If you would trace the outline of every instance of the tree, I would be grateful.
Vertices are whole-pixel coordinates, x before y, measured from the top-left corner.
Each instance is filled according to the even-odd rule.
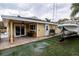
[[[46,18],[44,19],[48,22],[50,22],[51,19]]]
[[[70,16],[73,17],[77,14],[78,14],[79,10],[79,3],[73,3],[71,7],[71,9],[72,11]]]

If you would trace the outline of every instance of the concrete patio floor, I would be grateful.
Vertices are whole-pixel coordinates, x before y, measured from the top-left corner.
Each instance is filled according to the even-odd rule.
[[[15,40],[13,44],[9,43],[8,39],[7,38],[3,39],[2,40],[0,43],[0,50],[1,50],[14,47],[17,46],[29,43],[42,40],[56,36],[58,35],[54,35],[54,36],[42,37],[38,38],[28,37],[23,37],[15,38]]]

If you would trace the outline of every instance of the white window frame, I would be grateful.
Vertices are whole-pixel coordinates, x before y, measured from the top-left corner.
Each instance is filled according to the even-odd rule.
[[[23,24],[14,24],[14,37],[19,37],[27,35],[26,34],[26,26]],[[21,26],[24,26],[24,35],[21,35],[21,30],[20,33],[20,35],[16,35],[16,26],[20,26],[20,31],[21,29]]]
[[[49,24],[45,24],[45,36],[48,36],[49,34]],[[48,26],[48,31],[47,29]]]
[[[36,31],[36,25],[34,24],[30,24],[30,31]],[[34,25],[35,27],[35,29],[31,29],[31,25]]]

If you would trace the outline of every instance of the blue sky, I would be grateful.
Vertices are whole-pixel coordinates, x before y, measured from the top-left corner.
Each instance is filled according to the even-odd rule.
[[[34,3],[36,4],[32,3],[0,3],[0,15],[15,15],[13,16],[19,15],[27,17],[30,17],[35,16],[42,19],[48,18],[52,19],[54,21],[58,21],[60,19],[65,18],[69,18],[71,11],[70,6],[71,8],[71,4],[69,3],[70,4],[66,3],[59,3],[55,4],[56,6],[56,11],[55,9],[54,14],[55,12],[54,17],[55,15],[54,20],[53,19],[53,3]]]

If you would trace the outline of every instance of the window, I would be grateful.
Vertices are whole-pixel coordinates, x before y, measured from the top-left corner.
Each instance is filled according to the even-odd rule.
[[[35,30],[35,25],[30,25],[30,30]]]
[[[46,26],[46,30],[48,30],[48,26]]]

